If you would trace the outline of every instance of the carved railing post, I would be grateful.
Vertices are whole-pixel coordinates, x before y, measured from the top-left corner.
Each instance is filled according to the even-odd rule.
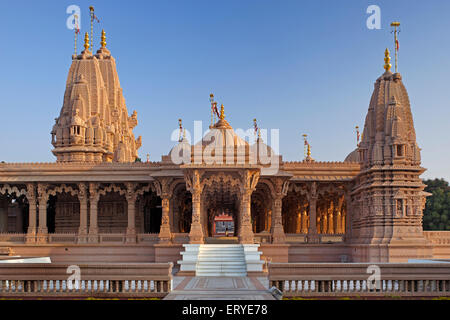
[[[274,185],[274,194],[272,194],[273,199],[273,203],[272,230],[271,229],[272,237],[272,242],[280,244],[281,243],[285,243],[286,239],[284,230],[282,222],[282,200],[284,196],[286,196],[288,189],[288,181],[280,178],[275,178]]]
[[[36,240],[36,195],[35,188],[34,184],[30,183],[28,184],[27,185],[27,191],[26,195],[29,205],[29,221],[27,233],[26,238],[26,242],[29,243],[34,243]]]
[[[88,241],[94,243],[98,242],[98,224],[97,220],[98,210],[98,199],[99,201],[98,184],[96,183],[90,183],[89,186],[89,195],[90,211],[90,215],[89,232]]]
[[[48,185],[44,184],[38,183],[37,190],[37,195],[39,210],[39,224],[37,236],[37,243],[46,243],[48,240],[47,216],[47,207],[48,195],[46,189]]]
[[[88,202],[87,189],[85,184],[83,183],[79,183],[78,186],[79,189],[78,196],[79,201],[80,205],[80,223],[78,233],[78,242],[81,243],[86,243],[87,241],[88,228],[87,225],[87,208]]]
[[[204,239],[203,228],[200,221],[201,209],[201,200],[202,188],[200,182],[200,174],[197,169],[190,172],[186,172],[185,177],[187,188],[192,194],[192,219],[190,231],[189,236],[189,243],[203,243]]]
[[[126,183],[126,196],[128,211],[127,210],[128,216],[128,222],[126,234],[126,242],[131,243],[135,243],[136,241],[136,232],[135,221],[136,203],[137,195],[135,191],[136,184],[134,183]]]
[[[314,181],[311,185],[310,191],[308,194],[309,208],[310,224],[307,237],[308,243],[318,243],[320,240],[317,231],[317,198],[318,200],[317,185]]]

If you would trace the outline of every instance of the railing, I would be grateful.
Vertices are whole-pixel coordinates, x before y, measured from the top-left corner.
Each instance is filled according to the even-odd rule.
[[[17,264],[0,264],[0,297],[63,297],[79,297],[84,298],[93,297],[112,298],[155,297],[162,298],[172,290],[172,263],[106,264],[82,264],[74,266],[69,266],[65,264],[29,264],[19,263]],[[79,270],[79,277],[77,280],[77,270]]]
[[[450,296],[450,263],[394,263],[374,264],[352,263],[269,263],[269,279],[270,287],[274,286],[283,292],[284,297],[299,297],[326,296],[330,297],[357,296]]]
[[[20,233],[0,233],[0,242],[22,243],[25,243],[26,234]]]
[[[77,233],[49,233],[47,238],[49,243],[73,244],[77,244],[80,237]],[[122,243],[126,242],[127,237],[126,233],[101,233],[97,235],[100,243],[112,244],[117,243]],[[26,241],[27,234],[15,233],[0,233],[0,242],[11,243],[15,243],[24,244]],[[149,234],[143,233],[145,234],[136,234],[138,244],[139,243],[157,243],[159,240],[158,234]],[[86,238],[86,235],[81,237]]]
[[[78,235],[74,233],[73,234],[69,233],[65,234],[61,233],[50,233],[48,238],[48,242],[51,243],[76,243],[78,238]]]
[[[138,243],[157,243],[159,240],[159,234],[157,233],[145,233],[143,234],[139,234],[137,235],[137,239]]]
[[[289,243],[307,243],[307,236],[306,234],[302,234],[286,233],[286,242]]]
[[[424,231],[424,237],[428,240],[433,244],[440,244],[449,245],[450,243],[450,231]]]
[[[172,241],[175,243],[188,243],[189,241],[189,234],[187,233],[173,233],[172,236]]]
[[[344,235],[342,234],[319,234],[320,242],[321,243],[330,243],[343,242],[344,240]]]
[[[254,242],[256,243],[260,243],[265,244],[263,243],[268,243],[270,244],[272,240],[272,236],[271,233],[266,232],[263,232],[259,233],[255,233],[254,236]]]

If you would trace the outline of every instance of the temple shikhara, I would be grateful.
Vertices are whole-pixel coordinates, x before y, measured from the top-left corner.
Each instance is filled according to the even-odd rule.
[[[248,264],[247,271],[260,271],[262,261],[285,262],[406,262],[410,259],[450,258],[450,236],[422,230],[422,218],[427,194],[420,176],[425,170],[421,165],[421,150],[417,144],[410,101],[400,73],[391,71],[390,54],[386,48],[384,71],[375,81],[360,142],[344,161],[320,162],[312,158],[309,143],[307,157],[294,162],[286,162],[258,134],[252,143],[238,135],[226,118],[226,108],[211,100],[212,109],[216,111],[209,130],[200,142],[191,144],[181,133],[179,142],[157,162],[136,162],[143,138],[134,136],[133,130],[138,124],[138,113],[127,108],[116,67],[116,61],[106,46],[106,34],[102,32],[100,48],[96,52],[90,47],[89,36],[85,35],[83,52],[73,55],[60,112],[55,108],[55,122],[51,132],[52,152],[56,159],[51,163],[0,163],[0,251],[23,257],[50,257],[53,262],[174,262],[186,273],[194,271],[200,245],[227,243],[241,246]]]

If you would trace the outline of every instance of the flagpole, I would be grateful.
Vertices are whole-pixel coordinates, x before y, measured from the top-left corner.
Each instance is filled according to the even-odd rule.
[[[396,29],[400,26],[400,22],[392,22],[390,27],[394,27],[394,32],[393,30],[394,35],[394,39],[395,57],[395,73],[399,72],[398,71],[398,48],[399,50],[398,44],[398,40],[397,36],[398,30]]]
[[[78,15],[75,14],[74,17],[75,21],[74,36],[74,54],[76,57],[77,53],[77,41],[78,25]]]
[[[91,47],[92,49],[90,50],[93,50],[93,28],[94,12],[94,7],[92,6],[89,7],[90,11],[90,22],[91,26],[90,24],[91,30]]]

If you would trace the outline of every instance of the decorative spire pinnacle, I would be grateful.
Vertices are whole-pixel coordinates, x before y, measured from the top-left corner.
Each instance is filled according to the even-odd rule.
[[[224,110],[224,106],[225,105],[221,104],[220,117],[219,115],[220,120],[224,120],[225,118]]]
[[[359,126],[356,126],[355,129],[356,129],[357,139],[357,146],[359,146],[360,136]]]
[[[102,28],[101,39],[101,47],[104,48],[106,47],[106,35],[104,30]]]
[[[84,47],[86,51],[88,51],[90,46],[89,41],[89,36],[87,32],[85,34],[84,43]]]
[[[311,156],[311,147],[308,141],[307,140],[307,134],[303,134],[305,150],[304,151],[305,155],[305,159],[304,160],[308,162],[314,161],[314,160]]]
[[[179,124],[179,142],[182,142],[183,140],[183,132],[182,119],[180,119],[178,120]]]
[[[214,125],[215,121],[215,108],[214,95],[212,92],[210,95],[210,100],[209,98],[211,105],[211,123],[210,127],[211,129]]]
[[[390,59],[391,60],[389,53],[390,54],[389,50],[386,47],[385,53],[385,57],[384,59],[385,63],[384,68],[386,71],[386,72],[390,71],[390,70],[392,66],[390,63]]]

